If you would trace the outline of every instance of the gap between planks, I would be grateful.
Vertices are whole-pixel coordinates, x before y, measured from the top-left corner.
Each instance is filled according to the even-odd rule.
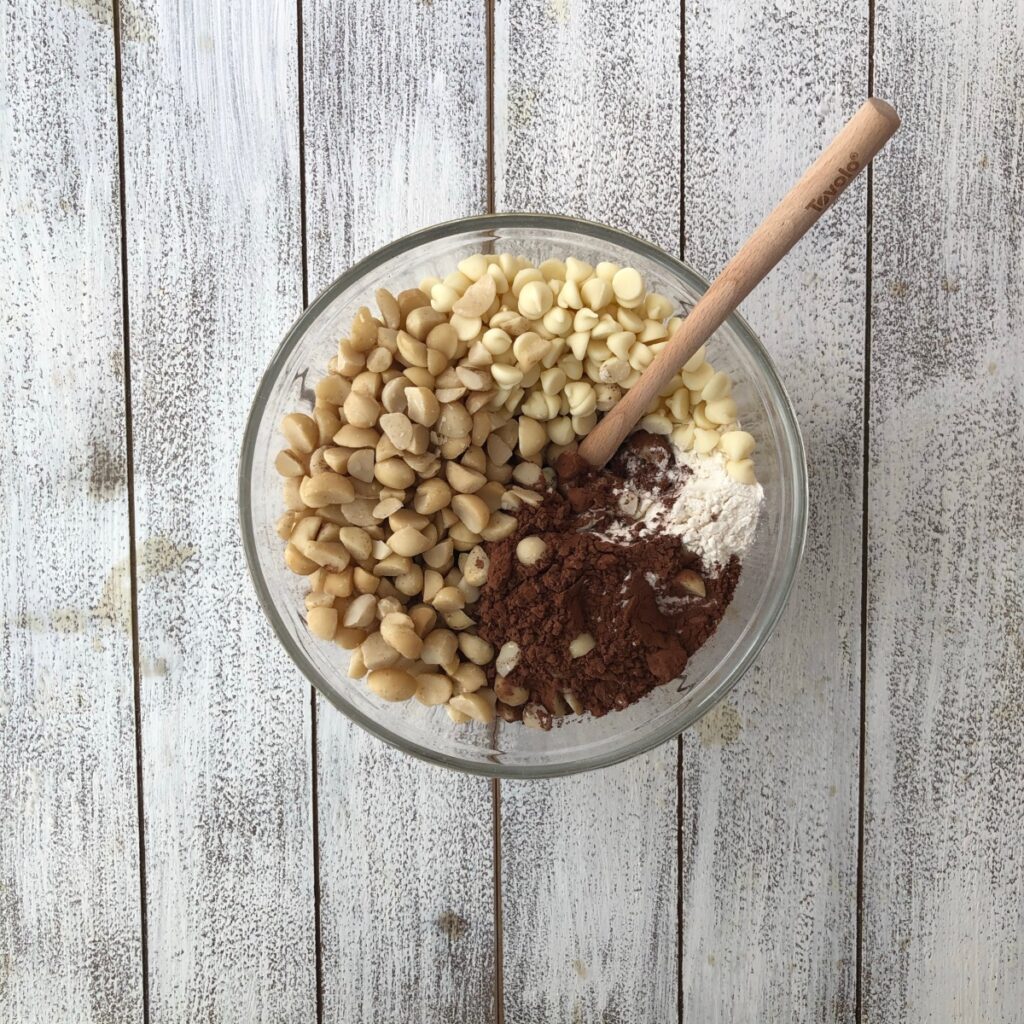
[[[150,1024],[147,888],[145,845],[145,811],[141,714],[142,700],[139,626],[134,473],[134,440],[132,402],[132,377],[127,240],[127,217],[122,56],[122,34],[120,0],[112,0],[112,16],[117,137],[118,210],[119,216],[124,390],[125,406],[125,457],[128,525],[130,626],[132,655],[134,728],[139,875],[140,965],[143,1023]]]
[[[869,164],[867,170],[865,224],[865,305],[864,328],[864,375],[862,409],[862,489],[861,586],[860,703],[858,749],[858,789],[854,983],[854,1019],[858,1024],[862,1021],[863,1003],[862,969],[863,965],[863,917],[866,781],[866,748],[868,620],[869,553],[870,441],[871,350],[872,338],[871,326],[873,255],[873,165]],[[874,95],[874,64],[875,0],[868,0],[867,93],[869,97]]]
[[[504,946],[502,905],[501,854],[501,779],[493,778],[491,788],[493,833],[493,848],[492,853],[494,904],[494,953],[495,973],[494,1016],[495,1024],[504,1024]],[[494,36],[495,0],[485,0],[485,14],[486,80],[485,84],[486,108],[486,209],[489,214],[495,213],[495,127],[494,78]]]
[[[677,1024],[684,1024],[683,950],[684,946],[684,896],[683,875],[685,863],[685,854],[683,838],[683,792],[684,760],[683,741],[680,735],[676,740],[676,894],[676,980]],[[681,258],[685,259],[686,251],[686,23],[687,0],[680,0],[679,19],[679,51],[678,66],[680,99],[679,128],[679,223],[678,250]]]
[[[324,999],[319,827],[318,714],[317,689],[309,683],[310,717],[310,758],[312,874],[314,930],[314,964],[316,1024],[324,1024]],[[308,261],[308,227],[306,185],[305,78],[303,0],[296,0],[296,54],[300,250],[302,308],[307,308],[309,304]]]

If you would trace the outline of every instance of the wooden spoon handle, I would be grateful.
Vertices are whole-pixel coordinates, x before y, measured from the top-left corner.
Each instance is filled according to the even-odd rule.
[[[579,455],[596,467],[603,467],[670,379],[726,319],[875,156],[899,127],[900,119],[891,105],[874,97],[866,101],[802,177],[736,253],[635,384],[605,416],[582,443]]]

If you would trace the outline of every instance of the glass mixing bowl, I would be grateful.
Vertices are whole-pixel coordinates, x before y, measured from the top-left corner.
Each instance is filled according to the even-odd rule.
[[[757,437],[756,468],[766,496],[755,545],[745,558],[736,594],[714,637],[690,659],[683,680],[659,687],[628,708],[599,718],[568,717],[547,732],[509,723],[454,725],[442,707],[426,708],[414,700],[401,704],[383,702],[347,673],[349,653],[308,633],[304,620],[305,582],[288,571],[283,562],[283,545],[273,528],[282,511],[281,484],[273,459],[284,443],[277,426],[290,411],[312,409],[314,386],[360,305],[372,305],[374,290],[382,286],[396,293],[429,275],[444,276],[471,253],[511,251],[535,260],[573,255],[593,264],[605,259],[638,268],[649,289],[665,294],[682,309],[690,309],[708,285],[694,270],[650,244],[605,226],[563,217],[535,215],[494,215],[463,219],[422,230],[383,247],[340,276],[307,309],[289,331],[262,378],[244,433],[239,474],[240,510],[245,553],[259,599],[279,639],[300,669],[332,704],[362,726],[399,749],[435,763],[483,775],[522,778],[562,775],[610,765],[651,749],[691,726],[730,690],[751,665],[775,625],[786,602],[802,552],[807,510],[807,486],[803,447],[792,405],[764,348],[744,320],[734,314],[708,344],[713,364],[731,374],[743,426]]]

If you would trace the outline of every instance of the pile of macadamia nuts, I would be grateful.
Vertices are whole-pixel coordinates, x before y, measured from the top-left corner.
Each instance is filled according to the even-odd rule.
[[[488,672],[496,650],[476,633],[472,610],[489,573],[485,544],[508,537],[516,530],[515,510],[541,502],[557,456],[576,444],[638,379],[678,325],[669,298],[646,290],[637,270],[607,262],[549,259],[536,266],[522,256],[472,254],[444,279],[430,278],[396,296],[383,289],[376,291],[377,316],[362,306],[319,383],[312,415],[295,411],[280,423],[288,446],[276,456],[287,510],[277,525],[287,567],[308,580],[307,623],[313,635],[352,651],[349,673],[384,700],[443,705],[454,722],[518,720],[529,693],[505,680],[509,656]],[[708,364],[702,348],[663,391],[638,428],[670,437],[682,450],[723,451],[731,478],[753,484],[753,436],[739,429],[731,379]]]

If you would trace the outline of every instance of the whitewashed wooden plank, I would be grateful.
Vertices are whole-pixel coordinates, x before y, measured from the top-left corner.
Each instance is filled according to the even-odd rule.
[[[151,1021],[311,1021],[316,1012],[309,689],[274,640],[252,593],[239,542],[235,477],[242,426],[261,371],[301,304],[296,4],[290,0],[224,4],[179,4],[171,0],[139,0],[125,25],[124,82],[128,266],[136,465],[139,636],[142,662],[142,721]]]
[[[502,783],[502,885],[504,948],[504,1008],[507,1021],[524,1024],[554,1021],[674,1022],[677,1018],[677,744],[673,743],[625,765],[588,776],[545,782]],[[616,4],[498,0],[495,11],[495,197],[498,210],[537,210],[574,214],[630,230],[678,254],[680,214],[679,4],[637,0]]]
[[[869,571],[863,981],[864,1021],[1018,1023],[1024,1004],[1024,764],[1024,512],[1020,483],[1024,473],[1024,173],[1024,4],[1011,0],[903,5],[885,0],[877,5],[875,72],[878,92],[893,98],[905,119],[902,135],[875,171],[868,563]]]
[[[0,830],[0,1020],[23,1023],[142,1021],[142,970],[129,563],[114,47],[110,3],[83,8],[54,2],[30,4],[0,3],[0,429],[6,445],[0,464]]]
[[[324,1021],[345,1024],[355,1021],[475,1022],[492,1019],[495,978],[492,800],[489,783],[414,762],[361,731],[322,699],[318,704],[319,822]],[[428,5],[411,0],[362,0],[346,4],[307,0],[304,5],[305,120],[310,291],[313,296],[354,261],[396,237],[433,222],[484,212],[487,192],[486,37],[484,5],[440,0]]]
[[[696,1021],[771,1020],[854,1021],[856,994],[856,921],[859,789],[860,637],[866,210],[866,181],[861,179],[743,306],[743,312],[774,357],[796,407],[807,448],[811,510],[806,554],[788,609],[757,664],[726,702],[683,738],[683,1018]],[[703,0],[686,6],[685,238],[687,259],[712,277],[848,117],[867,93],[868,26],[866,6]]]

